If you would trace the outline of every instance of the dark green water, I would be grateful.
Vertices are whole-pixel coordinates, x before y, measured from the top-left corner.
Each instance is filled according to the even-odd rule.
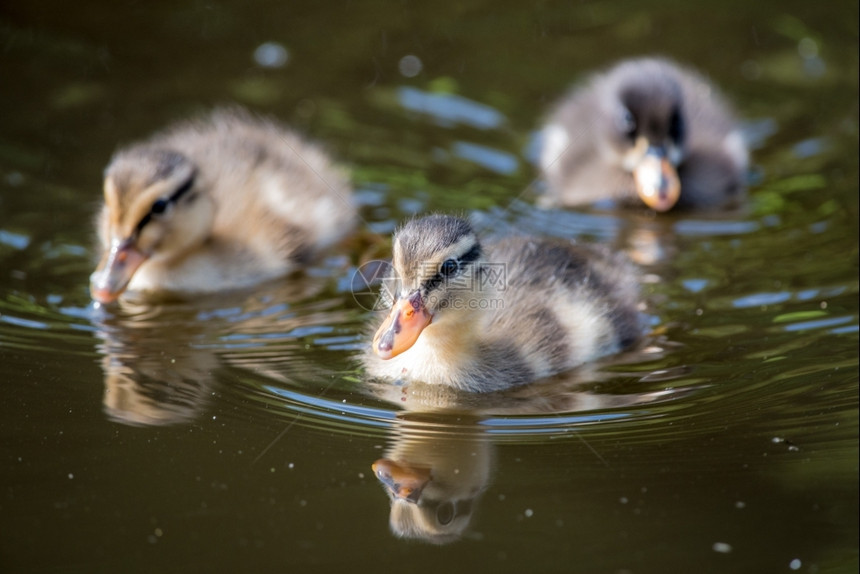
[[[0,5],[0,534],[1,572],[569,572],[857,572],[858,558],[858,11],[856,3],[537,2],[356,3],[276,2],[49,3],[13,1]],[[101,172],[114,149],[189,113],[231,101],[276,116],[323,143],[352,171],[367,229],[386,235],[402,217],[430,209],[468,213],[487,232],[521,230],[612,244],[629,252],[649,274],[645,289],[654,336],[650,352],[596,368],[582,377],[475,404],[458,415],[418,413],[441,400],[363,384],[353,362],[368,316],[348,288],[358,253],[339,254],[313,268],[307,278],[185,304],[96,310],[88,299],[87,280],[93,266],[92,219],[101,196]],[[665,54],[706,71],[736,104],[753,148],[753,182],[747,213],[717,218],[685,214],[653,218],[606,211],[542,211],[533,207],[534,136],[548,105],[585,71],[643,52]],[[385,456],[434,467],[439,497],[472,498],[448,545],[398,539],[389,528],[389,502],[370,465]],[[253,56],[266,41],[286,47],[288,58],[281,67],[264,67]],[[407,78],[398,65],[408,54],[420,58],[421,71]]]

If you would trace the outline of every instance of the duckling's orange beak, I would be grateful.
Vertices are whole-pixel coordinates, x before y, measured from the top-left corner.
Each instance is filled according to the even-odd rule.
[[[636,166],[633,171],[636,189],[641,200],[652,209],[659,212],[668,211],[676,204],[680,196],[681,188],[680,181],[675,168],[669,160],[665,151],[658,147],[649,147]]]
[[[400,299],[395,303],[386,319],[377,331],[373,340],[373,351],[383,359],[390,359],[407,350],[414,344],[425,327],[431,323],[432,315],[426,310],[419,291],[415,291],[408,297]]]
[[[389,491],[395,498],[418,504],[421,493],[431,478],[430,468],[419,467],[402,464],[386,459],[380,459],[372,464],[372,468],[377,478]]]
[[[90,289],[92,297],[95,301],[104,304],[113,302],[123,293],[135,272],[148,257],[148,255],[139,250],[135,243],[130,237],[122,241],[115,241],[110,250],[106,252],[99,265],[90,278]]]

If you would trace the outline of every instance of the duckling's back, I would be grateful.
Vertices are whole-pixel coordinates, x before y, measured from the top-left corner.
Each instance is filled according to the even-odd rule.
[[[207,116],[176,125],[158,136],[150,143],[180,151],[199,167],[199,176],[218,206],[213,232],[214,237],[229,237],[240,232],[255,252],[300,261],[317,250],[335,243],[354,227],[355,213],[350,186],[344,174],[336,168],[323,150],[277,123],[257,117],[240,108],[218,109]]]
[[[514,237],[487,246],[487,261],[504,264],[505,278],[499,293],[502,304],[491,320],[488,331],[497,334],[493,347],[515,353],[516,360],[508,359],[508,366],[524,371],[532,380],[560,372],[623,349],[640,337],[638,275],[631,263],[621,254],[613,254],[601,246],[578,245],[558,240]]]

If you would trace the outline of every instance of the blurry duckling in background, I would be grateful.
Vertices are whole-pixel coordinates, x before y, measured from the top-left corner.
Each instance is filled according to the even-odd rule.
[[[127,292],[189,294],[247,287],[292,272],[351,231],[356,215],[349,183],[321,149],[274,122],[258,118],[239,108],[217,110],[205,117],[176,124],[148,140],[117,151],[105,171],[104,202],[97,224],[103,256],[91,279],[91,295],[98,303],[110,303]]]
[[[611,199],[623,204],[636,204],[640,201],[655,211],[662,212],[675,208],[734,208],[743,201],[748,165],[748,150],[732,113],[714,86],[697,73],[664,59],[645,58],[624,61],[578,87],[558,104],[544,129],[540,165],[549,186],[543,204],[575,206]]]
[[[363,356],[368,375],[384,380],[448,385],[461,391],[480,392],[496,391],[540,379],[624,349],[640,337],[637,273],[628,261],[597,246],[576,245],[560,240],[546,240],[529,237],[512,237],[484,246],[464,219],[442,215],[433,215],[410,221],[394,234],[393,246],[393,307],[373,338],[372,349]]]

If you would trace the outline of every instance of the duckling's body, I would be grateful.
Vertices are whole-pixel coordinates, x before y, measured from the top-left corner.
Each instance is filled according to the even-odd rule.
[[[394,308],[374,339],[373,351],[364,360],[369,374],[382,379],[443,384],[465,391],[486,392],[523,384],[558,373],[627,347],[640,336],[636,273],[627,261],[600,248],[527,237],[514,237],[483,246],[463,219],[437,215],[411,221],[395,235],[393,266],[399,280]]]
[[[98,229],[104,256],[90,283],[94,299],[110,303],[126,290],[137,292],[201,293],[244,287],[291,272],[353,229],[355,215],[349,184],[320,149],[280,126],[237,109],[217,111],[204,118],[179,124],[143,142],[118,151],[105,172],[105,204],[99,216]]]
[[[664,59],[645,58],[621,62],[606,72],[593,77],[561,101],[552,114],[543,132],[543,141],[540,163],[549,187],[544,202],[549,205],[584,205],[608,198],[627,205],[645,204],[658,212],[675,208],[712,208],[737,206],[743,198],[748,160],[747,149],[732,113],[714,86],[696,73]]]

